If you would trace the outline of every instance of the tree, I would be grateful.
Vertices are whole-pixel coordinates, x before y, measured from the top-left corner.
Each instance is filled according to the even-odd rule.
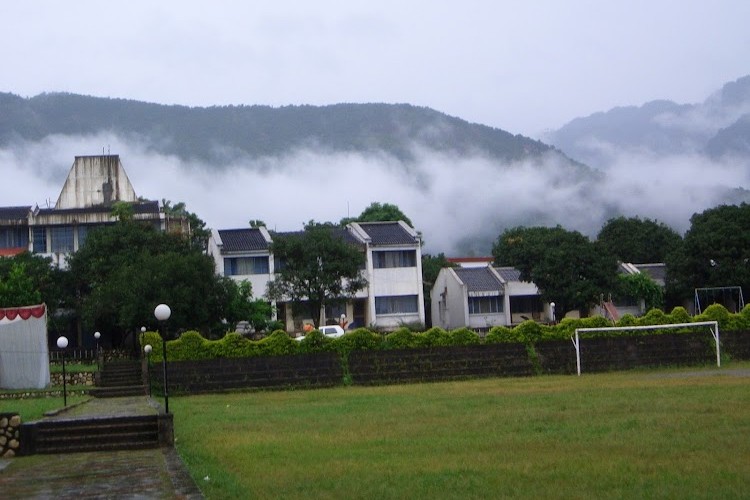
[[[42,300],[40,292],[31,276],[26,272],[26,268],[23,263],[13,262],[8,272],[5,276],[0,276],[0,307],[12,307],[39,304]]]
[[[540,290],[542,299],[547,302],[555,302],[557,310],[563,312],[578,309],[585,313],[591,305],[598,302],[600,295],[615,289],[617,264],[613,257],[600,249],[598,244],[589,240],[577,231],[568,231],[559,226],[553,228],[541,227],[519,227],[507,230],[499,236],[492,251],[497,266],[515,266],[519,271],[523,280],[534,282]]]
[[[173,312],[169,322],[177,328],[197,329],[207,332],[217,325],[225,315],[224,306],[229,298],[215,273],[213,260],[181,235],[161,233],[150,225],[128,220],[94,230],[88,235],[85,245],[69,258],[69,270],[74,279],[78,300],[76,308],[84,326],[110,335],[115,346],[126,333],[135,331],[142,325],[154,324],[153,309],[159,303],[168,303]]]
[[[616,294],[618,298],[626,298],[643,299],[647,311],[655,308],[664,309],[664,294],[662,288],[651,277],[644,273],[636,273],[634,274],[618,274],[618,284]]]
[[[20,305],[26,305],[43,302],[47,304],[50,312],[55,312],[66,305],[66,299],[67,273],[51,265],[51,259],[26,252],[10,258],[0,258],[0,288],[5,288],[7,294],[5,299],[0,299],[0,307]]]
[[[275,279],[269,283],[268,296],[273,300],[289,300],[294,308],[304,309],[318,328],[321,311],[327,305],[350,298],[358,291],[364,288],[367,283],[361,272],[366,260],[361,248],[347,241],[343,230],[328,223],[321,224],[310,221],[303,232],[275,235],[271,250],[277,262],[283,263],[281,270],[277,269]]]
[[[616,256],[619,261],[631,263],[650,263],[665,262],[668,255],[681,245],[682,239],[678,233],[668,226],[653,220],[635,217],[627,218],[621,216],[609,220],[602,228],[597,236],[597,240],[605,250]]]
[[[206,228],[206,223],[194,213],[187,210],[185,202],[179,202],[172,206],[171,200],[162,199],[162,209],[166,216],[181,218],[185,218],[188,222],[190,229],[190,243],[206,253],[208,246],[208,241],[210,237],[210,229]]]
[[[673,254],[667,263],[667,292],[669,302],[679,304],[683,301],[692,299],[695,288],[736,286],[742,287],[744,297],[750,290],[750,205],[743,203],[739,205],[722,205],[691,216],[691,228],[686,232],[681,249]]]
[[[226,289],[226,294],[228,298],[226,308],[226,320],[233,325],[240,321],[248,321],[257,332],[266,329],[270,321],[272,310],[271,306],[267,301],[260,299],[254,299],[252,293],[252,286],[250,282],[244,280],[239,283],[228,277],[222,278],[222,284]]]
[[[262,226],[266,226],[265,222],[259,219],[252,219],[248,221],[251,228],[257,228]]]
[[[401,220],[413,227],[411,220],[402,212],[398,206],[388,203],[373,202],[366,208],[363,211],[358,217],[341,219],[341,225],[345,225],[350,222],[369,222],[392,221],[397,221]]]

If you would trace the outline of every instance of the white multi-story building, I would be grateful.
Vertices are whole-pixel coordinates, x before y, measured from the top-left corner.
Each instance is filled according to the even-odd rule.
[[[512,326],[529,319],[540,321],[553,321],[553,312],[550,305],[542,302],[539,291],[535,284],[521,280],[519,271],[511,267],[495,267],[485,264],[482,268],[478,266],[442,268],[432,289],[432,298],[431,309],[433,325],[449,330],[463,327],[467,327],[481,332],[486,331],[495,326]]]
[[[404,222],[366,222],[348,224],[341,234],[350,243],[360,247],[366,256],[366,263],[363,271],[368,285],[344,304],[328,306],[325,311],[321,311],[322,323],[338,323],[342,314],[346,317],[349,328],[360,327],[374,327],[386,330],[393,330],[404,324],[417,323],[424,324],[425,317],[423,298],[421,261],[421,240],[416,231]],[[271,249],[273,234],[268,232],[265,227],[238,229],[214,230],[209,244],[209,251],[216,263],[217,272],[239,281],[245,280],[251,282],[254,296],[261,297],[266,294],[269,282],[274,279],[276,264]],[[289,304],[280,301],[276,306],[278,318],[285,323],[287,331],[301,331],[305,323],[312,322],[312,318],[295,317]]]

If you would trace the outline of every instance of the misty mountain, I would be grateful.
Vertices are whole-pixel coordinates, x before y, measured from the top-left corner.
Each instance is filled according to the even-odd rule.
[[[652,218],[684,233],[693,214],[721,204],[750,201],[750,173],[747,150],[750,77],[729,84],[699,105],[681,105],[664,100],[637,107],[620,108],[573,121],[555,134],[555,143],[567,153],[536,140],[407,104],[341,104],[326,106],[230,106],[195,108],[65,94],[43,94],[32,98],[0,93],[0,178],[13,181],[0,183],[0,206],[48,204],[55,200],[75,156],[109,152],[120,155],[138,196],[183,202],[214,229],[246,227],[250,219],[260,219],[276,230],[299,230],[306,220],[336,221],[358,214],[373,201],[397,204],[423,234],[426,252],[458,256],[489,255],[493,241],[506,229],[518,226],[561,226],[594,237],[608,219],[619,216]]]
[[[557,151],[541,142],[486,126],[471,123],[427,108],[401,104],[341,104],[326,106],[228,106],[201,108],[153,104],[129,100],[91,97],[64,93],[43,94],[28,99],[4,92],[0,97],[0,147],[20,140],[37,141],[52,135],[90,135],[104,131],[144,142],[154,152],[190,160],[213,163],[216,168],[240,158],[253,159],[282,156],[299,149],[314,149],[327,151],[386,154],[403,161],[414,161],[414,146],[457,155],[480,154],[505,162],[518,161],[547,154],[560,155]]]
[[[654,157],[664,157],[678,155],[696,155],[719,159],[726,157],[750,158],[750,76],[746,76],[733,82],[729,82],[703,102],[696,104],[677,104],[668,100],[651,101],[641,106],[620,107],[574,120],[549,135],[546,140],[559,148],[567,155],[596,168],[612,167],[623,154],[648,154]]]

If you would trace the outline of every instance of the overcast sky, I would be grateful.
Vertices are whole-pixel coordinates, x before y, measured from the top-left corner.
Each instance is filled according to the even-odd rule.
[[[20,2],[7,1],[0,4],[1,90],[28,97],[49,90],[190,106],[237,104],[327,104],[343,102],[409,103],[426,106],[471,121],[535,137],[574,118],[621,105],[637,105],[662,97],[681,103],[699,102],[726,82],[750,73],[750,2],[735,0],[671,0],[585,1],[581,0],[509,1],[500,0],[256,1],[81,1],[37,0]]]

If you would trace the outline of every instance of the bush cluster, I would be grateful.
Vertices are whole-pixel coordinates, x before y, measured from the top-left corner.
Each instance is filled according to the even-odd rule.
[[[415,332],[405,326],[387,334],[383,334],[364,328],[355,329],[336,339],[327,337],[317,330],[310,332],[300,341],[292,338],[281,329],[260,340],[250,340],[237,333],[228,333],[220,340],[207,340],[195,331],[184,332],[177,340],[167,341],[168,360],[199,360],[203,359],[304,354],[328,351],[340,353],[345,358],[351,351],[364,350],[384,350],[501,343],[522,343],[532,347],[535,343],[552,340],[569,340],[577,328],[595,328],[613,326],[644,326],[687,323],[703,321],[718,321],[720,330],[750,330],[750,304],[739,313],[733,315],[723,306],[715,304],[710,306],[700,315],[691,317],[683,307],[677,307],[668,314],[655,308],[639,318],[626,314],[615,324],[603,317],[594,317],[578,319],[565,318],[556,325],[544,325],[531,320],[526,321],[515,327],[498,326],[491,329],[484,338],[468,328],[460,328],[449,332],[436,326],[423,332]],[[641,336],[668,333],[682,333],[696,331],[693,327],[665,330],[628,330],[609,332],[587,332],[585,337]],[[142,338],[142,345],[150,344],[153,348],[151,355],[153,361],[162,360],[162,341],[157,332],[146,332]]]

